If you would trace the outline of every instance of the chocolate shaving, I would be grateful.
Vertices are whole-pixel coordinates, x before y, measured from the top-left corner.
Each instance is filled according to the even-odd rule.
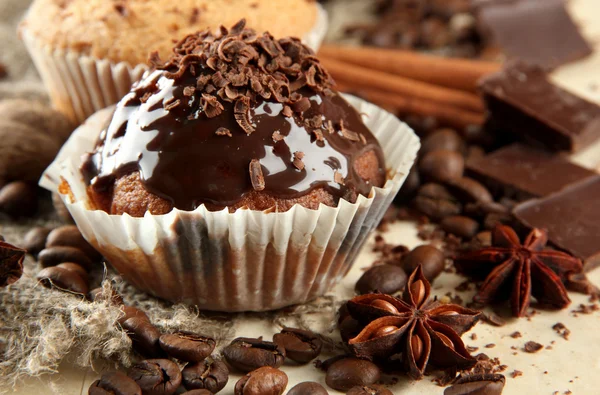
[[[195,87],[191,86],[186,86],[183,90],[183,95],[186,96],[190,97],[193,96],[196,89]]]
[[[563,324],[559,322],[554,325],[553,325],[552,329],[555,330],[557,334],[558,334],[566,340],[569,340],[569,338],[571,331]]]
[[[360,140],[363,145],[366,145],[367,143],[367,141],[363,134],[359,134]]]
[[[278,131],[274,131],[272,135],[272,138],[275,143],[280,141],[284,140],[284,136]]]
[[[360,139],[358,134],[346,128],[342,119],[340,122],[340,129],[343,136],[349,140],[354,141],[359,141]]]
[[[232,134],[230,130],[224,127],[219,127],[215,132],[215,134],[221,136],[225,136],[232,137]]]
[[[307,110],[311,107],[310,101],[307,97],[302,97],[301,99],[291,104],[291,107],[294,112],[298,113],[302,113]]]
[[[254,132],[255,128],[251,123],[249,114],[250,108],[250,99],[247,97],[241,97],[236,100],[234,107],[234,114],[236,121],[241,128],[249,135]]]
[[[202,93],[201,105],[205,113],[208,118],[212,118],[217,116],[221,114],[224,109],[223,105],[219,102],[215,96],[210,95]]]
[[[314,129],[313,128],[312,133],[317,141],[324,141],[324,137],[322,131],[318,129]]]
[[[282,113],[285,117],[289,117],[288,118],[293,116],[293,112],[290,106],[285,105],[283,108]]]
[[[336,170],[335,172],[334,170],[334,181],[339,184],[342,185],[344,185],[344,181],[345,181],[343,176]]]
[[[305,155],[303,152],[297,151],[293,153],[294,158],[292,164],[299,170],[303,170],[305,166],[302,160],[303,159]]]
[[[261,191],[265,189],[265,182],[260,162],[256,159],[252,159],[249,166],[249,170],[251,182],[253,187],[255,191]]]
[[[175,99],[177,100],[172,100],[164,103],[164,108],[166,111],[170,111],[175,108],[179,106],[181,102],[179,99]]]

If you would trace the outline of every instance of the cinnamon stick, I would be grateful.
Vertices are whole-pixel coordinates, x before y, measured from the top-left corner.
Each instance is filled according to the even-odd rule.
[[[355,89],[347,85],[338,83],[337,89],[344,92],[353,93],[389,111],[392,110],[398,113],[419,115],[426,117],[430,116],[435,118],[442,124],[459,129],[472,125],[482,125],[484,121],[484,117],[483,113],[477,113],[451,106],[443,105],[420,99],[414,98],[409,98],[399,95],[379,91],[371,89]]]
[[[319,52],[319,56],[325,57],[400,76],[454,89],[476,92],[477,88],[477,81],[484,76],[499,71],[501,63],[441,57],[402,50],[390,49],[383,49],[371,47],[358,47],[323,45]]]
[[[374,89],[383,91],[410,98],[420,99],[432,102],[432,104],[443,104],[448,106],[457,107],[477,112],[483,112],[484,107],[481,99],[475,94],[463,91],[451,89],[379,71],[374,70],[325,57],[320,57],[321,62],[325,67],[333,75],[334,79],[367,89]]]

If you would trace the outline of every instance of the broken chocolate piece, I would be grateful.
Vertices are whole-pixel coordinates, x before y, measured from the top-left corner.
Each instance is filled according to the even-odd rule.
[[[466,165],[469,175],[487,185],[496,195],[511,196],[519,200],[523,200],[535,197],[542,197],[562,189],[574,183],[595,175],[595,172],[572,163],[563,157],[544,150],[531,147],[516,143],[502,148],[483,157],[469,160]]]
[[[264,190],[265,186],[265,182],[263,174],[261,165],[259,161],[254,158],[250,163],[249,169],[251,181],[253,187],[255,191],[260,191]]]
[[[501,71],[484,78],[480,82],[480,87],[493,122],[499,129],[511,132],[520,139],[536,141],[553,150],[577,151],[600,138],[600,106],[575,95],[550,82],[547,75],[541,68],[520,62],[511,62]]]
[[[554,246],[566,251],[580,258],[584,261],[586,271],[600,263],[600,245],[598,241],[600,234],[600,194],[600,175],[585,180],[544,198],[527,201],[517,206],[513,211],[517,219],[528,228],[540,228],[547,229],[549,240]]]

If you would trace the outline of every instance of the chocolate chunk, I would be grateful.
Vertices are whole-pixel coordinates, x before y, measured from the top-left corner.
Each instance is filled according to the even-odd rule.
[[[560,190],[567,186],[596,174],[595,172],[572,163],[562,156],[556,155],[544,150],[523,145],[518,143],[504,147],[481,158],[467,161],[467,172],[477,179],[488,185],[497,193],[506,196],[513,196],[520,200],[535,197],[541,197]]]
[[[519,138],[536,141],[553,150],[577,151],[593,142],[600,137],[600,106],[575,95],[553,84],[541,68],[520,62],[511,62],[501,71],[484,78],[480,82],[480,87],[493,122],[499,129],[511,132]]]
[[[221,136],[225,136],[232,137],[231,131],[228,129],[224,127],[219,127],[215,132],[215,134]]]
[[[492,43],[500,47],[510,59],[519,59],[542,66],[546,69],[552,69],[569,62],[585,57],[592,53],[592,49],[581,34],[565,8],[565,2],[561,0],[546,0],[542,1],[520,0],[512,1],[488,1],[483,3],[478,12],[480,22],[490,35]]]
[[[294,151],[293,157],[294,157],[293,161],[293,165],[299,170],[303,170],[305,166],[303,162],[302,163],[302,158],[306,155],[302,152],[299,151],[295,152]]]
[[[252,185],[255,191],[259,191],[264,190],[265,186],[264,176],[263,175],[261,165],[259,161],[254,158],[250,163],[249,172],[250,170],[250,177]]]
[[[513,210],[517,219],[528,228],[534,228],[547,229],[550,243],[559,248],[565,250],[585,261],[585,271],[600,264],[600,247],[598,240],[600,233],[600,207],[597,203],[600,199],[600,175],[585,180],[544,198],[528,201],[519,205]]]

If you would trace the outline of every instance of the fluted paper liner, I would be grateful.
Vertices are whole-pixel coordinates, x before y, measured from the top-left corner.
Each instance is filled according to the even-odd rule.
[[[53,105],[77,124],[82,122],[95,112],[119,101],[123,96],[129,92],[132,84],[139,79],[148,68],[146,64],[141,64],[133,66],[126,62],[114,63],[108,60],[84,55],[68,50],[56,49],[46,45],[42,45],[26,28],[21,28],[21,36],[48,91]],[[321,5],[317,5],[318,12],[315,26],[302,38],[305,44],[317,51],[326,33],[328,25],[326,12]]]
[[[127,215],[110,215],[103,211],[91,209],[79,167],[81,154],[92,150],[97,136],[111,114],[110,108],[97,113],[75,131],[40,180],[40,185],[52,191],[57,191],[61,177],[67,181],[72,195],[61,195],[68,209],[85,238],[98,249],[123,277],[140,289],[165,299],[197,305],[202,309],[224,311],[263,311],[305,302],[324,294],[348,272],[366,238],[379,222],[404,181],[414,161],[420,145],[419,140],[410,128],[388,112],[353,96],[344,96],[362,114],[365,122],[382,146],[390,176],[383,188],[374,188],[368,198],[360,195],[354,204],[341,199],[337,207],[321,206],[315,211],[296,205],[286,212],[265,212],[241,209],[229,214],[227,209],[213,213],[202,206],[191,212],[174,209],[166,215],[152,215],[148,213],[141,219]]]

